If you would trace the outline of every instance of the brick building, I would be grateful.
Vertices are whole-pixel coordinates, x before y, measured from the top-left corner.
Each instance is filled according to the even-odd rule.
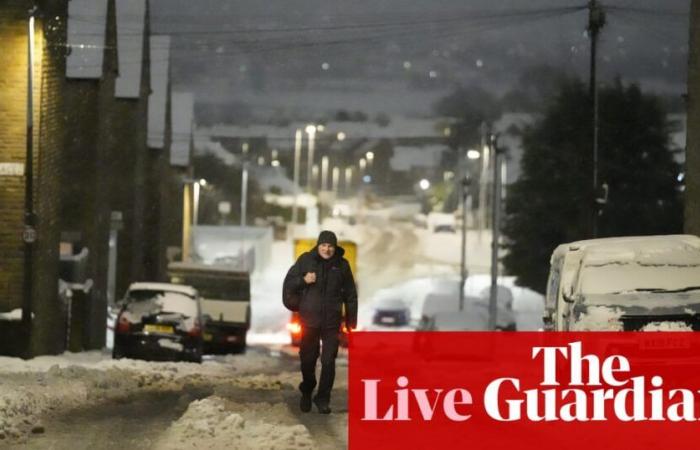
[[[168,163],[170,139],[169,77],[162,109],[162,143],[155,151],[147,145],[149,97],[152,89],[150,77],[148,0],[7,0],[0,3],[0,54],[10,56],[0,70],[0,245],[0,312],[17,311],[22,307],[25,253],[23,246],[27,85],[28,10],[34,3],[40,15],[36,22],[34,94],[34,207],[37,218],[37,240],[30,255],[33,261],[31,345],[17,345],[18,339],[28,336],[18,320],[0,323],[0,354],[40,354],[65,351],[67,305],[58,294],[58,279],[67,275],[59,270],[59,250],[69,259],[84,250],[88,260],[84,277],[92,282],[90,292],[73,296],[73,320],[70,325],[72,345],[77,335],[78,348],[100,348],[104,345],[107,304],[120,296],[131,281],[165,276],[165,244],[158,240],[163,218],[171,216],[157,208],[165,194],[177,191],[176,173]]]
[[[60,200],[60,171],[63,154],[63,130],[66,15],[67,2],[59,0],[44,0],[32,2],[24,0],[5,0],[0,5],[0,52],[3,56],[3,65],[0,74],[0,219],[0,311],[16,311],[22,307],[25,256],[33,260],[31,308],[33,315],[30,346],[17,345],[24,336],[18,322],[4,324],[0,348],[3,353],[51,353],[61,351],[64,332],[62,306],[57,297],[59,234],[58,220]],[[29,10],[34,2],[42,14],[35,19],[35,55],[33,86],[34,108],[33,157],[33,208],[36,213],[37,238],[32,250],[26,255],[21,237],[24,226],[25,179],[27,132],[28,46]]]

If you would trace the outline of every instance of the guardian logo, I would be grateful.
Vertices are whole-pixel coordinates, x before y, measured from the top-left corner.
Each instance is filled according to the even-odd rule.
[[[673,339],[660,340],[669,345],[658,345],[658,333],[355,333],[350,349],[350,448],[424,448],[434,448],[449,432],[454,445],[455,432],[459,432],[459,443],[472,448],[491,448],[495,446],[546,449],[553,439],[559,439],[570,448],[628,448],[633,439],[635,448],[669,448],[672,440],[682,446],[684,433],[700,432],[700,340],[692,333],[673,333]],[[401,446],[395,445],[397,437],[408,440]],[[585,439],[589,445],[581,446],[577,439]]]

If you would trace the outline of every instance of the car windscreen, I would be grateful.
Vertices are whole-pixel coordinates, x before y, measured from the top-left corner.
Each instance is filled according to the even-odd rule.
[[[637,262],[620,262],[595,265],[587,265],[582,268],[579,284],[582,295],[592,295],[648,291],[676,291],[700,285],[700,265],[681,265],[665,264],[661,265],[641,264]]]

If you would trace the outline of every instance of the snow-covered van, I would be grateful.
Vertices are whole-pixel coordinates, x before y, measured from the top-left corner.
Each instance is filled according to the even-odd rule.
[[[545,304],[545,329],[560,331],[603,331],[700,330],[700,246],[700,238],[689,235],[669,235],[594,239],[564,244],[556,248],[552,255]]]
[[[203,335],[204,349],[206,353],[242,353],[246,350],[247,332],[250,328],[251,318],[250,291],[250,277],[248,272],[232,269],[225,266],[217,266],[194,263],[173,262],[168,265],[168,272],[171,282],[189,285],[197,289],[202,298],[202,312],[205,319],[205,326]]]

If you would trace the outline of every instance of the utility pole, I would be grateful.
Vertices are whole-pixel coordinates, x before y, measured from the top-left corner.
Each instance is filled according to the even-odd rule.
[[[588,6],[589,12],[589,19],[587,29],[591,43],[590,52],[590,64],[589,95],[591,100],[592,120],[592,171],[593,197],[591,202],[592,206],[592,237],[597,237],[598,233],[598,227],[599,209],[597,199],[599,187],[598,162],[599,153],[598,146],[599,121],[598,108],[597,64],[597,47],[599,32],[605,24],[605,13],[602,7],[597,0],[589,0]]]
[[[689,234],[700,235],[700,0],[691,0],[690,12],[689,50],[687,104],[687,135],[685,181],[685,206],[684,231]]]
[[[490,141],[491,151],[493,155],[493,183],[491,211],[492,213],[492,242],[491,265],[491,280],[489,310],[489,331],[495,331],[497,324],[498,306],[497,308],[498,297],[498,288],[497,284],[499,272],[499,252],[501,208],[501,166],[502,156],[504,149],[498,147],[497,142],[497,136],[491,134]]]

